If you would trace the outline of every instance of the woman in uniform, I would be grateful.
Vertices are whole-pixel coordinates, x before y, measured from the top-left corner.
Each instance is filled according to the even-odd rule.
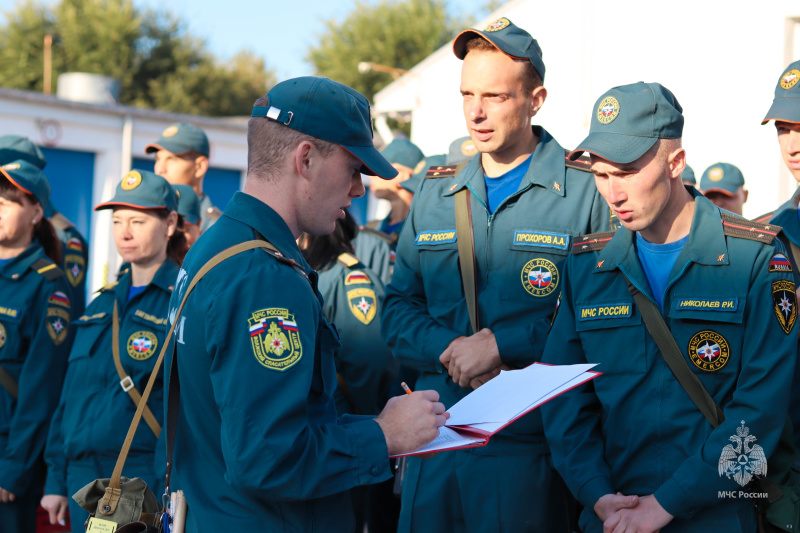
[[[49,511],[51,523],[64,523],[66,510],[69,505],[72,532],[83,532],[88,513],[68,497],[95,479],[110,477],[133,416],[166,336],[168,325],[168,303],[186,248],[185,236],[178,228],[177,194],[165,179],[149,171],[130,171],[117,187],[114,198],[97,206],[95,210],[112,209],[113,236],[119,255],[132,266],[116,282],[104,287],[75,324],[76,334],[63,391],[49,434],[45,457],[48,469],[42,506]],[[159,375],[144,413],[144,422],[136,432],[122,476],[142,478],[154,492],[161,482],[154,469],[155,450],[163,415],[163,382]]]
[[[51,224],[43,215],[43,207],[49,200],[50,186],[39,168],[24,160],[18,160],[0,167],[0,528],[5,533],[27,533],[36,530],[36,511],[42,491],[43,466],[41,459],[50,420],[57,405],[72,339],[70,308],[66,278],[57,266],[61,261],[60,243]]]

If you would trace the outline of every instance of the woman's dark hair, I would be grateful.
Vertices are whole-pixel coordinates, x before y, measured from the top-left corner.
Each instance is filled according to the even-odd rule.
[[[319,271],[327,269],[343,253],[354,253],[352,242],[358,231],[358,224],[346,209],[345,212],[345,219],[337,219],[335,229],[331,234],[319,236],[304,234],[301,238],[301,246],[305,259],[313,269]]]
[[[178,213],[178,223],[175,231],[169,239],[167,246],[167,257],[180,266],[182,263],[189,248],[184,231],[184,217]],[[152,210],[156,216],[163,220],[168,218],[170,211],[163,209]]]
[[[43,216],[32,229],[31,238],[37,240],[43,248],[46,255],[56,264],[60,266],[62,259],[62,245],[53,226],[47,218]],[[24,192],[16,187],[4,176],[0,176],[0,197],[23,206],[23,198],[33,205],[40,204],[39,200],[35,197]]]

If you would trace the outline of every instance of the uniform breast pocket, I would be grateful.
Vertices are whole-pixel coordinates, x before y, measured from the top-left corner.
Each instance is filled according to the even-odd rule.
[[[22,338],[22,330],[19,318],[15,319],[3,317],[0,321],[0,363],[11,375],[16,375],[25,359],[26,353],[27,340]]]
[[[124,342],[125,351],[130,359],[135,362],[146,362],[143,366],[149,369],[154,365],[156,357],[162,348],[165,340],[167,326],[165,318],[160,320],[164,323],[156,323],[136,315],[130,318],[131,322],[123,328],[124,332],[120,336],[120,343]],[[120,355],[124,358],[124,354]]]
[[[699,296],[678,297],[673,299],[669,313],[671,329],[679,346],[690,363],[690,368],[700,375],[726,375],[737,372],[741,365],[741,353],[744,329],[742,323],[745,304],[745,298],[734,296],[721,296],[717,294],[709,297]]]
[[[552,307],[562,287],[562,266],[569,252],[570,236],[567,234],[541,230],[517,230],[513,231],[508,253],[499,254],[491,259],[493,271],[508,273],[511,282],[506,281],[503,286],[497,286],[496,289],[503,300],[524,302],[528,305],[538,303]]]
[[[421,272],[432,273],[424,281],[429,304],[435,304],[436,300],[447,301],[461,300],[463,296],[461,285],[460,268],[459,264],[457,238],[455,229],[448,230],[422,231],[416,236],[415,244],[418,248],[420,260]]]
[[[575,309],[575,325],[588,362],[600,364],[596,369],[607,379],[617,375],[640,374],[647,371],[647,362],[645,340],[645,329],[640,315],[632,301],[616,301],[614,302],[577,302]]]
[[[111,320],[111,316],[107,313],[100,313],[90,316],[83,316],[74,322],[76,334],[69,358],[70,363],[81,358],[88,357],[98,349],[97,345],[104,333],[107,332],[110,336]]]

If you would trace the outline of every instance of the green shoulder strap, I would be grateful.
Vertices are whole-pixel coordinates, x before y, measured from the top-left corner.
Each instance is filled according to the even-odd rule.
[[[16,400],[18,396],[18,384],[8,372],[0,365],[0,385]]]
[[[455,194],[455,208],[458,254],[462,280],[471,326],[474,334],[479,331],[477,292],[477,274],[471,211],[471,197],[469,189],[465,188]]]

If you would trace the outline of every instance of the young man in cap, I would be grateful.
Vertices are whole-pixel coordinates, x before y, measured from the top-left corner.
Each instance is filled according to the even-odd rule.
[[[775,448],[785,421],[798,332],[795,287],[792,272],[776,268],[776,262],[785,252],[774,227],[760,225],[723,212],[680,179],[687,155],[681,146],[683,111],[673,94],[658,83],[639,83],[610,89],[596,101],[589,134],[570,157],[589,151],[597,187],[624,226],[615,233],[593,234],[577,239],[566,265],[562,298],[544,353],[543,362],[551,364],[598,363],[602,376],[591,386],[573,390],[541,407],[556,468],[585,508],[579,524],[585,533],[616,531],[663,532],[756,531],[756,517],[752,498],[725,498],[723,493],[745,491],[760,454],[753,452],[748,472],[736,459],[748,457],[733,445],[746,441],[745,452],[757,438],[763,461]],[[714,428],[675,376],[681,370],[707,390],[721,410]],[[674,368],[658,346],[676,342]],[[651,336],[656,319],[665,321],[668,334]]]
[[[701,177],[699,190],[713,203],[721,208],[741,216],[743,211],[743,206],[748,197],[748,192],[744,187],[744,177],[739,168],[729,163],[720,162],[710,166],[706,169]]]
[[[62,262],[61,267],[65,273],[69,285],[71,305],[78,317],[84,311],[86,300],[86,271],[88,264],[88,244],[73,223],[56,210],[51,200],[43,205],[45,217],[50,220],[62,245]],[[46,159],[40,148],[26,137],[15,135],[0,136],[0,165],[10,163],[18,159],[28,161],[43,171],[47,163]]]
[[[383,220],[373,220],[361,227],[357,236],[353,243],[356,256],[378,275],[385,284],[390,281],[395,260],[395,251],[398,237],[410,209],[413,193],[405,184],[412,177],[418,164],[424,161],[424,155],[418,147],[405,138],[397,138],[390,143],[381,152],[385,159],[398,171],[398,176],[391,180],[386,180],[373,175],[370,180],[370,189],[376,197],[391,202],[391,211]]]
[[[368,101],[360,93],[326,78],[302,77],[279,83],[255,104],[248,126],[248,172],[243,191],[235,194],[220,220],[188,251],[170,305],[172,320],[189,282],[210,258],[231,246],[255,239],[268,240],[279,252],[270,254],[258,248],[235,256],[209,272],[190,295],[176,329],[180,398],[172,486],[185,492],[189,508],[186,531],[327,531],[352,533],[354,526],[348,489],[390,478],[389,455],[411,451],[435,438],[447,417],[435,391],[419,391],[391,399],[378,418],[345,416],[337,420],[333,395],[337,383],[333,352],[339,344],[337,329],[324,318],[317,274],[308,265],[295,241],[302,232],[320,236],[331,232],[353,199],[364,194],[361,173],[392,179],[397,173],[373,146]]]
[[[202,233],[220,217],[221,211],[212,204],[211,200],[203,191],[203,181],[209,165],[208,159],[210,154],[209,141],[203,130],[189,123],[181,122],[167,127],[156,142],[147,145],[145,149],[146,154],[156,153],[154,172],[168,180],[172,184],[182,184],[191,186],[195,191],[200,199],[200,206],[203,219],[200,229]]]
[[[590,174],[567,166],[564,148],[543,128],[530,123],[544,102],[548,91],[542,86],[545,70],[539,45],[528,33],[503,17],[482,31],[466,30],[454,40],[454,54],[463,61],[461,85],[465,122],[479,154],[454,178],[455,169],[432,170],[420,186],[399,242],[395,272],[387,291],[382,324],[384,336],[402,363],[420,371],[417,387],[435,389],[449,407],[504,368],[521,368],[539,360],[563,282],[561,269],[574,235],[608,228],[609,209],[595,189]],[[443,453],[426,461],[411,457],[403,486],[400,531],[524,531],[555,532],[567,530],[566,490],[551,464],[539,414],[536,410],[491,439],[486,447]],[[472,243],[471,235],[456,230],[456,194],[465,195],[467,190],[474,241],[475,282],[467,276],[469,285],[476,285],[477,325],[472,327],[459,269],[459,243]]]
[[[783,160],[796,182],[800,183],[800,61],[795,61],[785,68],[775,87],[773,103],[762,121],[762,126],[773,119],[777,133],[778,143]],[[797,189],[790,199],[773,212],[757,218],[758,222],[775,224],[782,227],[781,236],[796,270],[800,260],[800,213],[797,208],[800,201],[800,189]],[[795,406],[800,405],[800,364],[796,364],[790,405]],[[800,409],[795,408],[790,410],[790,416],[792,420],[796,445],[800,448]]]

